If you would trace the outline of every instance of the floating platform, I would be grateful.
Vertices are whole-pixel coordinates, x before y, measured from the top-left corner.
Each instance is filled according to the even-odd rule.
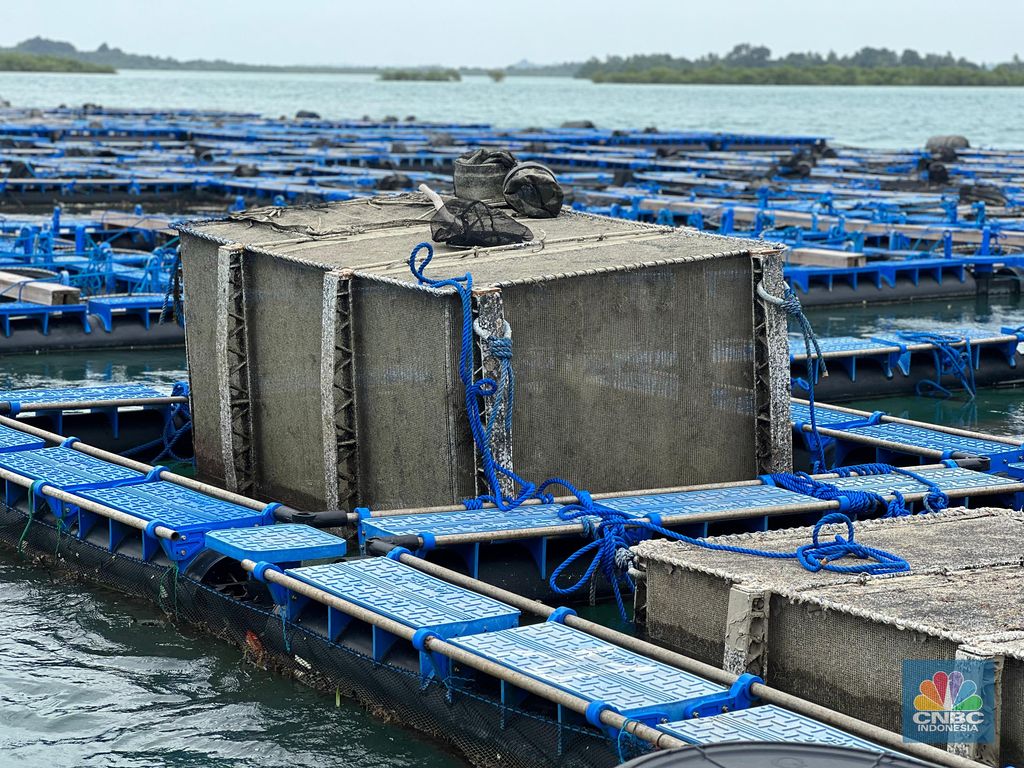
[[[829,372],[827,377],[816,375],[815,396],[827,402],[905,394],[948,396],[952,392],[983,387],[1016,385],[1024,382],[1024,357],[1020,350],[1024,337],[1024,329],[1013,327],[975,327],[925,333],[908,330],[890,330],[869,338],[848,337],[819,337],[822,355]],[[800,396],[808,390],[806,356],[802,348],[802,340],[790,338],[794,395]]]
[[[877,577],[801,571],[775,560],[702,550],[665,541],[646,541],[636,547],[646,585],[637,604],[644,610],[646,631],[654,641],[695,654],[697,658],[730,669],[764,675],[768,684],[899,732],[903,722],[900,681],[904,659],[993,660],[1002,672],[995,689],[996,743],[962,745],[967,755],[994,765],[1015,764],[1024,759],[1024,720],[1021,708],[1024,665],[1016,624],[1019,591],[1023,578],[1018,543],[1024,520],[1022,513],[981,508],[854,524],[857,543],[899,553],[913,566],[911,572]],[[786,552],[805,540],[810,531],[796,529],[717,538],[714,542]]]

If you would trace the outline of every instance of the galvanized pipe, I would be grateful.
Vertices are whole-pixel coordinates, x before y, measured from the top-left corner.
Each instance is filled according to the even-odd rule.
[[[875,725],[813,703],[764,684],[753,684],[750,692],[765,702],[774,704],[815,719],[895,751],[901,752],[952,768],[981,768],[981,764],[925,744],[904,743],[901,735]],[[571,614],[564,617],[564,623],[600,639],[724,686],[730,686],[737,680],[738,676],[714,666],[580,617]],[[405,553],[398,558],[402,563],[435,577],[507,604],[520,610],[546,619],[556,610],[545,604]]]
[[[911,352],[922,351],[931,351],[936,349],[935,344],[925,342],[905,345],[902,349],[894,344],[889,346],[880,345],[879,347],[853,350],[836,350],[825,352],[819,357],[826,359],[836,359],[840,358],[884,354],[907,351]],[[982,339],[969,339],[971,345],[979,345],[999,343],[1005,343],[1018,340],[1017,336],[1001,335]],[[961,339],[948,344],[952,347],[962,347],[967,345],[968,340]],[[793,361],[803,361],[807,359],[806,352],[793,355]],[[814,358],[819,358],[815,353]]]
[[[43,485],[39,492],[44,495],[65,503],[69,503],[88,511],[110,519],[138,530],[145,530],[149,522],[129,514],[51,486]],[[0,468],[0,478],[20,486],[31,489],[34,481],[4,468]],[[164,526],[157,525],[153,532],[157,537],[169,540],[180,541],[185,539],[185,535]]]
[[[760,479],[647,489],[638,489],[616,492],[591,493],[591,498],[595,500],[676,493],[695,491],[748,487],[764,485]],[[370,518],[381,518],[410,515],[467,511],[463,504],[420,507],[374,511],[370,513]],[[554,504],[569,504],[577,501],[576,496],[564,495],[552,499]],[[825,479],[839,477],[834,471],[812,475],[817,479]],[[941,468],[946,465],[939,463],[915,467],[915,471]],[[529,499],[520,506],[530,506],[543,504],[539,499]],[[481,509],[498,509],[493,503],[484,503]],[[355,523],[359,522],[359,517],[353,513],[350,517],[350,522]]]
[[[580,714],[586,714],[588,701],[460,648],[435,637],[428,637],[424,642],[424,649],[440,654],[456,662],[508,683]],[[412,640],[415,630],[403,624],[362,607],[280,572],[267,569],[263,576],[271,582],[406,640]],[[609,727],[626,731],[659,749],[687,746],[682,740],[606,709],[600,716],[601,722]],[[250,572],[257,566],[256,562],[247,559],[241,561],[241,567]]]
[[[163,469],[159,475],[160,479],[254,510],[262,510],[268,502],[263,502]],[[70,448],[114,464],[145,473],[149,472],[155,467],[87,444],[80,441],[71,443]],[[55,443],[60,443],[66,440],[64,436],[25,423],[19,420],[0,415],[0,424]]]
[[[883,415],[880,420],[885,423],[896,423],[925,428],[936,431],[954,435],[1004,443],[1016,447],[1020,447],[1024,441],[1010,437],[994,435],[963,429],[939,425],[934,425],[895,416]],[[864,417],[870,417],[870,413],[864,411],[836,405],[829,405],[827,409]],[[809,401],[793,398],[793,402],[809,406]]]
[[[62,401],[35,403],[19,403],[19,413],[25,413],[53,410],[79,410],[99,408],[114,408],[134,406],[175,404],[188,402],[188,398],[183,396],[156,396],[144,398],[103,399],[86,401]],[[4,401],[8,403],[15,401]]]
[[[759,516],[773,517],[782,515],[823,512],[840,509],[840,501],[810,501],[806,503],[783,507],[743,508],[723,511],[669,514],[662,514],[661,521],[665,525],[692,524],[741,520]],[[561,535],[581,535],[586,531],[581,523],[567,523],[563,525],[541,528],[526,528],[454,534],[437,534],[434,538],[436,546],[451,546],[463,544],[530,539]],[[1024,482],[1018,483],[976,487],[946,493],[951,498],[955,498],[986,494],[1024,491]],[[903,493],[907,502],[920,501],[928,495],[927,491]],[[892,499],[891,495],[882,494],[884,499]]]

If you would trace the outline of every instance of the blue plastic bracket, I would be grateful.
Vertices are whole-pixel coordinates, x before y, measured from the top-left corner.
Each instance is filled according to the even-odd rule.
[[[764,683],[760,677],[748,673],[740,676],[727,691],[693,699],[684,705],[682,719],[690,719],[696,717],[709,717],[731,711],[747,709],[754,703],[755,699],[750,690],[754,683]]]

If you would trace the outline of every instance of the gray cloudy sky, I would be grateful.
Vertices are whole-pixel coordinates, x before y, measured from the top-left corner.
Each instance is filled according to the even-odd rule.
[[[34,35],[66,40],[90,50],[103,42],[134,52],[189,58],[221,58],[252,63],[405,65],[420,64],[505,65],[525,58],[540,63],[584,59],[594,55],[665,52],[692,57],[709,51],[724,52],[737,42],[762,43],[778,53],[800,50],[849,52],[865,45],[953,54],[984,62],[1001,62],[1024,50],[1024,0],[676,0],[518,0],[503,3],[498,0],[214,0],[5,0],[0,45],[10,45]]]

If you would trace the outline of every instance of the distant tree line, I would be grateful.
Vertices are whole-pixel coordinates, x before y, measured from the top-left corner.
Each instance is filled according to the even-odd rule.
[[[456,82],[461,80],[461,75],[457,69],[414,69],[389,69],[381,72],[378,79],[386,81],[421,81],[444,82]]]
[[[885,85],[1024,86],[1024,64],[1017,55],[1012,61],[989,68],[953,55],[923,54],[909,48],[901,53],[885,48],[866,47],[850,55],[840,56],[835,53],[792,53],[773,59],[770,48],[743,43],[736,46],[726,55],[709,54],[693,60],[664,54],[636,55],[627,57],[611,56],[603,60],[593,58],[580,66],[575,76],[601,83],[800,84],[812,85]]]
[[[50,56],[0,51],[0,71],[83,73],[98,73],[111,74],[115,72],[114,67],[83,62]]]

